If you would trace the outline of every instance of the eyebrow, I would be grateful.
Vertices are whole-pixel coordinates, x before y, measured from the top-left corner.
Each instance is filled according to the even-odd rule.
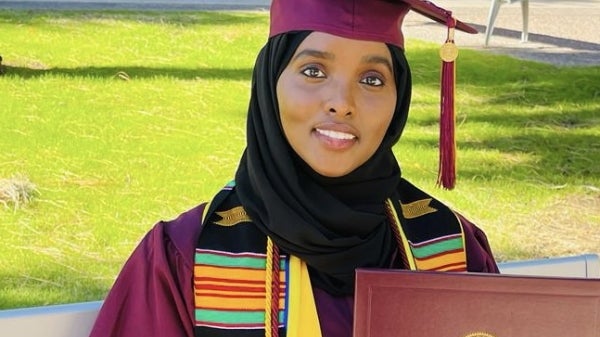
[[[393,68],[390,62],[386,57],[375,55],[368,55],[362,58],[362,62],[367,63],[377,64],[381,64],[388,68],[388,69],[392,75],[393,73],[394,75]]]
[[[312,57],[330,60],[334,60],[336,56],[332,53],[313,49],[306,49],[299,52],[293,59],[294,61],[302,57]],[[383,56],[373,55],[367,55],[362,58],[361,62],[365,63],[380,64],[384,65],[393,75],[393,68],[389,60]]]
[[[298,59],[298,58],[308,56],[317,58],[328,59],[332,60],[336,58],[335,57],[333,53],[326,52],[318,50],[312,49],[305,49],[298,53],[293,59],[294,60]]]

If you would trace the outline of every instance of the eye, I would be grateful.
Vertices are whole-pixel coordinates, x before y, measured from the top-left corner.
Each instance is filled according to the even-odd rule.
[[[366,84],[370,86],[374,86],[376,87],[385,85],[382,79],[380,77],[372,75],[369,75],[360,80],[360,83]]]
[[[316,66],[306,66],[308,67],[303,68],[301,72],[304,75],[311,78],[324,78],[325,76],[324,72]]]

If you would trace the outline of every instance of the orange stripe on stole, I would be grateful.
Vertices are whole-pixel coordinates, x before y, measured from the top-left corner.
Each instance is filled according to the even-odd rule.
[[[195,297],[195,303],[200,304],[199,308],[223,310],[248,310],[252,311],[257,310],[264,310],[265,306],[265,294],[264,281],[266,274],[264,269],[233,268],[229,267],[220,267],[201,265],[194,266],[194,275],[204,275],[194,279]],[[286,285],[283,281],[280,286],[280,292],[279,309],[285,308],[285,291]],[[283,269],[280,273],[280,279],[285,281],[285,272]]]
[[[416,266],[418,270],[440,270],[449,271],[446,269],[450,266],[452,270],[456,268],[460,269],[463,265],[466,269],[465,260],[466,262],[464,249],[460,249],[460,250],[447,253],[426,258],[420,259],[415,257]]]

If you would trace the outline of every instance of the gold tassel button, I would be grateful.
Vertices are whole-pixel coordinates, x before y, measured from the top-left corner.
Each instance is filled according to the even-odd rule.
[[[458,56],[459,50],[458,52],[458,47],[452,42],[446,42],[441,46],[439,54],[441,59],[445,62],[452,62],[456,60]]]

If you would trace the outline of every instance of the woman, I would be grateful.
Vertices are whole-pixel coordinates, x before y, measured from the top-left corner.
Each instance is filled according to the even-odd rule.
[[[241,159],[235,178],[207,204],[203,204],[183,214],[174,221],[158,223],[142,241],[123,268],[100,313],[91,336],[299,336],[352,337],[354,272],[357,267],[397,268],[423,270],[491,272],[498,271],[484,234],[475,226],[403,178],[391,147],[399,140],[408,115],[411,87],[409,68],[402,49],[402,35],[398,28],[409,7],[406,1],[386,2],[375,0],[274,0],[271,6],[271,32],[269,40],[258,56],[254,72],[247,130],[247,147]],[[427,2],[410,0],[410,7],[441,21],[446,12]]]

